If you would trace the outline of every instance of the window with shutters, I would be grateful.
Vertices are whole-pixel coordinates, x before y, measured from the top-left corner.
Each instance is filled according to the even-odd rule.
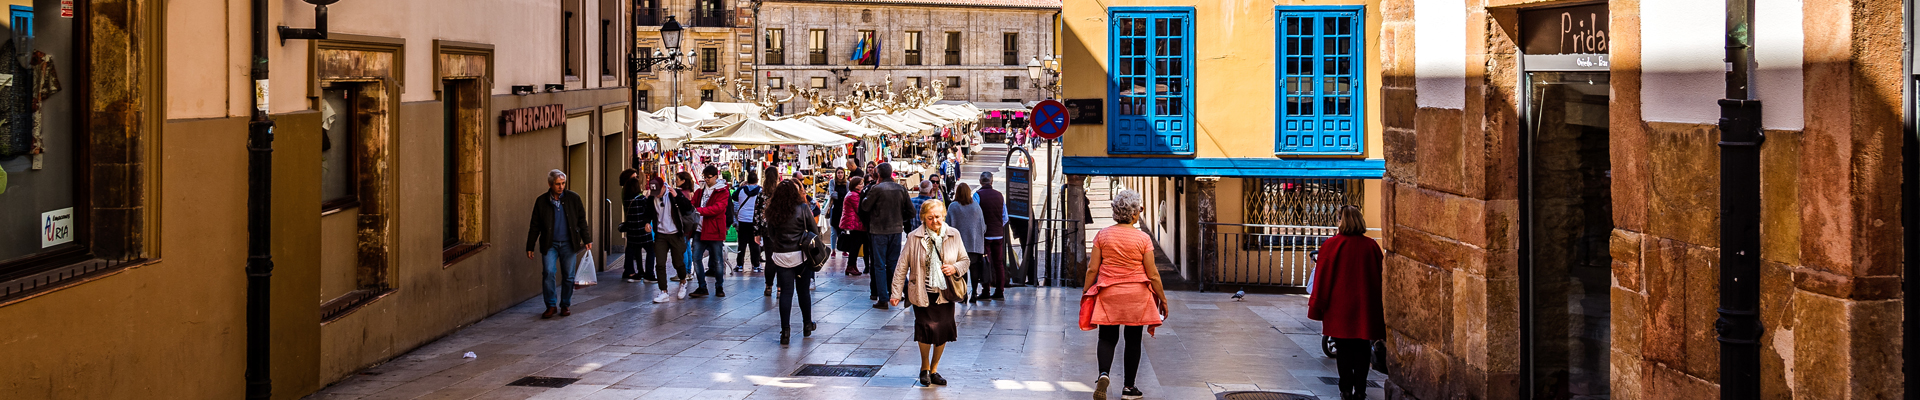
[[[1363,12],[1359,7],[1336,7],[1281,7],[1276,10],[1276,53],[1279,57],[1276,77],[1277,111],[1275,153],[1285,155],[1362,155],[1365,126],[1363,122],[1364,65],[1362,36]]]
[[[767,29],[765,35],[765,49],[764,64],[769,65],[785,65],[785,51],[784,46],[785,42],[784,33],[784,29],[773,28],[775,29]]]
[[[921,31],[906,31],[904,58],[903,65],[922,65],[921,35]]]
[[[961,65],[961,32],[945,32],[946,36],[944,55],[944,65]]]
[[[1110,48],[1109,104],[1108,153],[1113,154],[1192,154],[1194,150],[1192,134],[1192,23],[1194,12],[1192,8],[1112,8],[1109,27]]]
[[[827,34],[826,30],[817,29],[809,30],[809,45],[808,49],[809,55],[809,65],[827,65]]]

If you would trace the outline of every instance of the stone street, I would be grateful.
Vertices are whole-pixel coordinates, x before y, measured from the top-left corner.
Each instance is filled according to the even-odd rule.
[[[619,281],[617,271],[600,274],[602,284],[576,292],[572,316],[541,320],[542,300],[536,297],[314,394],[311,399],[849,399],[951,398],[1090,399],[1096,368],[1096,332],[1077,330],[1078,290],[1069,288],[1010,288],[1006,300],[958,306],[959,341],[949,345],[940,369],[951,385],[931,388],[916,387],[919,357],[912,336],[912,314],[908,308],[874,309],[868,299],[867,278],[820,272],[814,310],[819,329],[811,337],[801,338],[797,308],[791,346],[778,345],[778,301],[761,295],[763,280],[759,274],[734,274],[726,279],[729,296],[650,303],[653,286]],[[1146,340],[1137,385],[1151,399],[1211,399],[1223,391],[1262,390],[1337,398],[1336,387],[1321,378],[1335,376],[1332,360],[1320,355],[1318,323],[1304,318],[1305,295],[1250,295],[1236,302],[1223,293],[1172,292],[1169,322]],[[805,364],[883,365],[872,378],[792,376]],[[526,376],[580,378],[561,389],[507,385]],[[1123,363],[1116,355],[1112,398],[1118,398]],[[1372,388],[1371,398],[1384,398],[1380,389]],[[837,261],[825,271],[840,270]]]

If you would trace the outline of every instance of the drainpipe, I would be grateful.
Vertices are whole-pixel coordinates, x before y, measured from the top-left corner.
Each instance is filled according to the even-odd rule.
[[[1727,0],[1726,5],[1726,99],[1719,100],[1722,116],[1719,122],[1721,178],[1720,182],[1721,262],[1719,320],[1714,323],[1720,345],[1721,399],[1753,399],[1761,397],[1759,375],[1760,370],[1759,341],[1764,329],[1758,313],[1760,296],[1759,245],[1760,197],[1760,147],[1764,140],[1761,130],[1762,103],[1752,96],[1752,0]]]
[[[249,124],[248,146],[249,162],[247,205],[248,245],[246,267],[247,280],[246,315],[246,399],[267,399],[271,397],[270,334],[270,284],[273,265],[270,250],[271,161],[274,122],[269,117],[268,80],[269,76],[268,39],[271,30],[268,25],[268,0],[252,0],[251,77],[254,83],[253,94],[254,106]]]
[[[1902,277],[1920,277],[1920,137],[1916,137],[1916,123],[1913,79],[1915,66],[1912,62],[1915,50],[1912,45],[1914,41],[1913,23],[1915,15],[1913,0],[1905,0],[1903,4],[1904,19],[1903,34],[1906,45],[1902,55],[1903,71],[1907,77],[1908,84],[1902,89],[1902,110],[1906,110],[1903,120],[1903,161],[1902,210],[1904,258]],[[1916,320],[1920,320],[1920,307],[1914,307],[1909,303],[1903,309],[1903,347],[1902,355],[1904,399],[1920,400],[1920,391],[1916,391],[1912,383],[1920,380],[1920,370],[1916,370],[1916,358],[1920,358],[1920,353],[1913,350],[1912,344],[1920,340],[1920,332],[1916,332]],[[1915,278],[1903,279],[1903,301],[1908,302],[1914,298],[1916,286],[1920,284]]]

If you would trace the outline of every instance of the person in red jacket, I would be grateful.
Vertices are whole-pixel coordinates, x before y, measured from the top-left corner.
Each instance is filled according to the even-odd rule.
[[[698,281],[697,289],[688,296],[698,298],[708,295],[707,282],[709,277],[713,277],[715,281],[713,294],[719,297],[725,297],[721,279],[724,269],[722,264],[725,256],[725,240],[727,235],[728,223],[726,216],[729,206],[727,186],[719,180],[719,172],[716,167],[709,165],[702,171],[703,183],[701,187],[695,190],[692,196],[696,206],[695,210],[701,219],[699,232],[694,244],[693,259],[696,265],[705,257],[707,266],[703,272],[693,274]]]
[[[1308,318],[1323,322],[1323,334],[1334,339],[1342,399],[1365,398],[1365,380],[1371,354],[1371,341],[1385,338],[1382,302],[1382,252],[1376,241],[1366,236],[1366,225],[1360,208],[1348,205],[1337,210],[1339,234],[1323,242],[1315,271],[1315,281],[1309,303]]]

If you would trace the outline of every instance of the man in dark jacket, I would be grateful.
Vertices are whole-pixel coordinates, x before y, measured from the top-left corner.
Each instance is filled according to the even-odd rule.
[[[881,183],[871,186],[861,194],[857,213],[870,234],[872,247],[869,251],[870,290],[876,301],[874,309],[888,309],[887,300],[892,298],[890,292],[893,272],[897,264],[908,219],[914,218],[917,213],[912,210],[907,190],[894,181],[891,163],[881,163],[876,166],[873,178]]]
[[[590,251],[592,247],[590,233],[586,222],[583,203],[577,194],[566,189],[568,176],[558,169],[550,171],[548,181],[550,190],[535,199],[526,245],[528,259],[543,259],[543,273],[542,295],[547,307],[541,318],[550,318],[556,314],[569,317],[576,270],[576,254],[581,251]],[[561,275],[560,281],[556,281],[556,271]]]
[[[985,242],[988,265],[985,270],[988,274],[984,278],[987,286],[993,289],[991,293],[978,294],[973,298],[992,299],[1004,299],[1003,291],[1007,284],[1006,263],[1006,243],[1008,215],[1003,194],[994,189],[992,185],[994,180],[992,172],[982,172],[980,180],[981,188],[976,193],[986,225]]]

